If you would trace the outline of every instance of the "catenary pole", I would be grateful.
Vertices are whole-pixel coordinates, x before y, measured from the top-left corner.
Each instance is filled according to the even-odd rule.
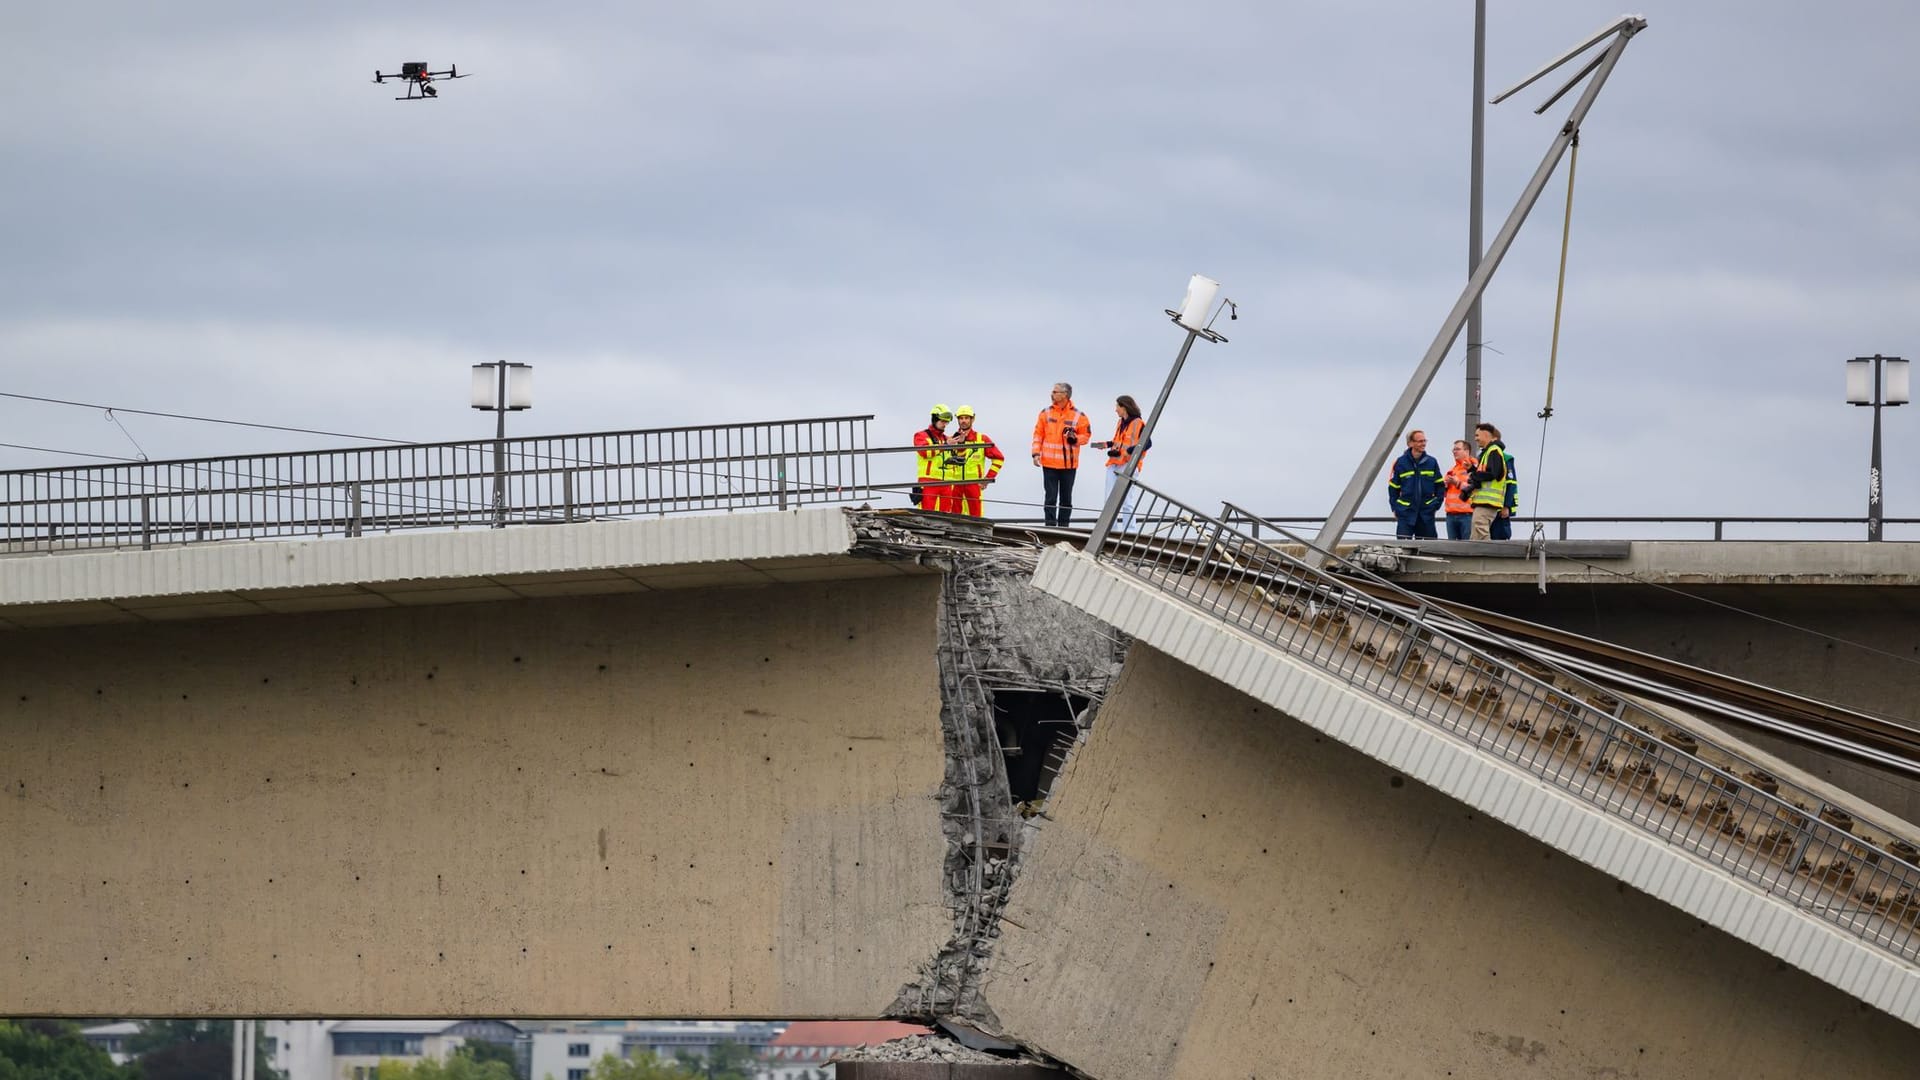
[[[1475,9],[1471,128],[1469,232],[1468,268],[1470,281],[1482,258],[1484,149],[1486,0],[1476,0]],[[1482,390],[1482,346],[1484,341],[1481,298],[1476,297],[1469,311],[1466,333],[1465,362],[1465,384],[1463,437],[1471,442],[1473,431],[1481,418]]]
[[[1321,567],[1348,527],[1401,431],[1405,428],[1462,329],[1471,305],[1481,296],[1577,132],[1632,36],[1646,25],[1643,19],[1624,19],[1602,56],[1591,64],[1592,77],[1449,314],[1362,459],[1304,559],[1312,566]]]

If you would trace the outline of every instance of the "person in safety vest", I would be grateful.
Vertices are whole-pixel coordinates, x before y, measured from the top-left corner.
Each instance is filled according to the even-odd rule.
[[[1507,472],[1506,504],[1501,513],[1494,519],[1490,531],[1490,538],[1496,540],[1510,540],[1512,536],[1512,521],[1517,512],[1517,494],[1519,487],[1519,480],[1514,455],[1503,446],[1502,452]]]
[[[983,517],[983,485],[993,483],[1004,464],[1004,455],[988,436],[973,427],[975,412],[971,406],[961,405],[954,413],[958,427],[950,442],[956,448],[949,451],[947,477],[954,482],[952,489],[956,513],[977,517]]]
[[[952,441],[945,427],[953,418],[953,413],[946,404],[935,404],[932,408],[928,427],[916,433],[913,440],[918,464],[916,493],[919,505],[924,510],[954,512],[953,490],[948,483],[948,444]]]
[[[1134,462],[1135,477],[1143,470],[1146,450],[1141,445],[1145,422],[1137,403],[1131,395],[1120,395],[1115,402],[1117,422],[1113,440],[1089,443],[1091,447],[1105,450],[1107,457],[1105,491],[1109,498],[1129,462]],[[1113,526],[1122,531],[1131,531],[1134,518],[1137,491],[1130,488]]]
[[[1051,404],[1040,412],[1035,424],[1032,441],[1032,462],[1043,470],[1044,516],[1046,525],[1063,527],[1068,526],[1072,508],[1072,494],[1080,458],[1080,447],[1090,442],[1090,424],[1088,418],[1071,401],[1071,385],[1061,382],[1053,385]]]
[[[1424,432],[1416,429],[1407,435],[1407,449],[1394,462],[1390,470],[1387,487],[1387,496],[1396,521],[1396,539],[1418,538],[1437,539],[1434,516],[1443,503],[1441,473],[1437,461],[1426,452],[1427,440]]]
[[[1480,451],[1476,465],[1471,475],[1469,501],[1473,512],[1470,540],[1491,540],[1491,526],[1506,509],[1509,484],[1507,461],[1498,428],[1485,422],[1477,424],[1473,434]]]
[[[1466,440],[1455,440],[1452,445],[1453,463],[1444,478],[1445,489],[1443,506],[1446,514],[1447,538],[1451,540],[1469,540],[1471,529],[1472,509],[1468,501],[1468,488],[1475,459]]]

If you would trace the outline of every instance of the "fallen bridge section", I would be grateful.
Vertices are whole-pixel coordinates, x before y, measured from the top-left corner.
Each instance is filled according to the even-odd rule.
[[[1585,812],[1558,791],[1392,715],[1384,705],[1163,593],[1061,547],[1044,556],[1036,583],[1137,637],[1133,652],[1029,849],[986,989],[1007,1034],[1097,1076],[1340,1076],[1471,1075],[1906,1076],[1920,1047],[1920,1030],[1861,1001],[1906,1014],[1915,1006],[1913,968],[1743,887],[1723,888],[1714,869],[1644,834]]]

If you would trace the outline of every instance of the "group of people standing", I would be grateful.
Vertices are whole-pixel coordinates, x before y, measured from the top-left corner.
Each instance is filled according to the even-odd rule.
[[[1473,432],[1477,455],[1465,439],[1453,442],[1453,466],[1442,475],[1437,460],[1426,452],[1427,438],[1422,430],[1412,430],[1407,437],[1407,448],[1393,463],[1388,476],[1387,497],[1396,522],[1396,538],[1438,538],[1435,516],[1444,508],[1448,540],[1510,540],[1512,518],[1517,512],[1517,475],[1513,457],[1505,447],[1499,429],[1491,423],[1479,423]]]
[[[994,481],[1004,464],[1004,454],[985,434],[974,428],[975,410],[965,404],[955,410],[942,403],[933,405],[929,425],[913,437],[918,461],[915,499],[923,509],[978,517],[983,516],[983,486]],[[950,422],[959,425],[951,434],[945,429]]]
[[[1141,444],[1145,422],[1136,401],[1127,394],[1115,399],[1116,428],[1111,440],[1093,441],[1091,419],[1072,402],[1072,385],[1062,382],[1053,385],[1050,404],[1039,413],[1032,432],[1031,463],[1042,470],[1044,519],[1047,526],[1068,526],[1073,508],[1073,494],[1084,447],[1105,452],[1108,495],[1127,464],[1133,463],[1136,475],[1143,466],[1147,447]],[[967,405],[953,411],[939,403],[932,407],[928,426],[913,436],[918,462],[917,501],[922,509],[983,517],[983,487],[996,481],[1005,457],[993,441],[973,427],[975,411]],[[1115,526],[1130,529],[1134,512],[1131,495]],[[958,428],[949,434],[947,424],[958,423]]]

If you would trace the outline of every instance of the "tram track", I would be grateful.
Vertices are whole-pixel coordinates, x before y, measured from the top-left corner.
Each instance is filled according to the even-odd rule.
[[[1405,605],[1410,596],[1417,597],[1432,610],[1446,612],[1479,647],[1532,656],[1614,690],[1666,702],[1739,729],[1774,735],[1808,748],[1920,780],[1920,731],[1900,721],[1798,694],[1454,600],[1434,596],[1379,578],[1342,572],[1339,576],[1350,586],[1384,604]],[[1083,530],[1026,526],[996,526],[997,539],[1043,543],[1085,543]],[[1197,548],[1179,541],[1166,541],[1161,549],[1199,559]]]

